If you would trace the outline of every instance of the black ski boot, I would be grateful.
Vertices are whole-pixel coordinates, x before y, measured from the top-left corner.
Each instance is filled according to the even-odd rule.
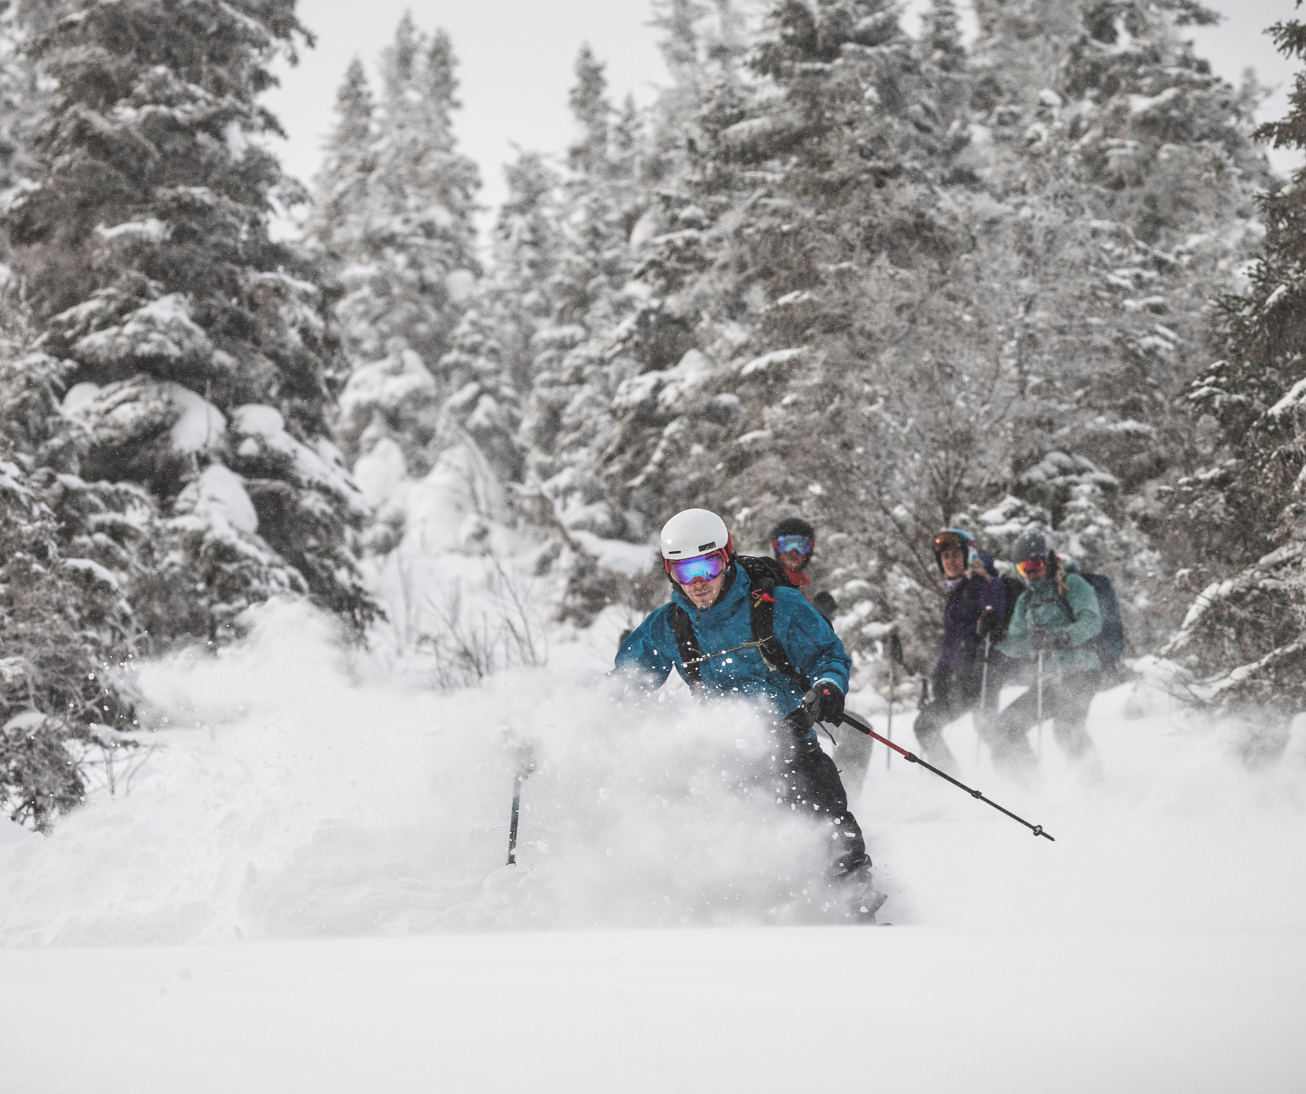
[[[872,925],[876,924],[876,913],[887,900],[888,895],[875,889],[872,878],[872,865],[869,856],[863,854],[835,876],[835,884],[841,890],[850,918],[858,922]]]

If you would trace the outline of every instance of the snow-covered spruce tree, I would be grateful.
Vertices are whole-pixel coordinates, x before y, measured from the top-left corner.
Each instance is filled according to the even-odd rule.
[[[1257,706],[1289,715],[1306,709],[1306,512],[1301,492],[1306,456],[1306,182],[1306,170],[1298,170],[1290,184],[1261,198],[1265,227],[1264,254],[1252,268],[1250,289],[1240,294],[1226,294],[1217,301],[1217,346],[1223,358],[1205,369],[1188,395],[1198,435],[1207,440],[1206,462],[1173,490],[1171,535],[1183,543],[1189,568],[1178,575],[1183,588],[1200,589],[1179,632],[1163,652],[1189,667],[1207,685],[1199,692],[1228,707]],[[1298,74],[1286,118],[1260,127],[1255,136],[1279,147],[1306,149],[1306,75]],[[1270,28],[1282,53],[1306,62],[1306,24],[1293,20]]]
[[[1048,509],[1066,546],[1094,566],[1130,564],[1142,577],[1159,567],[1132,517],[1182,448],[1166,399],[1182,384],[1202,302],[1223,277],[1253,225],[1250,192],[1265,170],[1239,127],[1249,104],[1191,57],[1165,9],[1138,8],[1137,39],[1110,49],[1092,44],[1088,6],[1039,15],[1038,4],[994,6],[973,73],[955,31],[955,10],[941,0],[931,8],[922,41],[905,39],[889,6],[872,3],[779,3],[751,58],[759,82],[716,85],[699,115],[691,170],[651,200],[632,236],[639,262],[624,294],[640,301],[628,319],[590,340],[619,384],[611,403],[616,430],[595,453],[610,506],[632,530],[683,503],[721,507],[754,544],[781,513],[802,512],[825,530],[825,577],[836,584],[878,576],[881,612],[908,618],[926,646],[937,617],[937,582],[927,540],[961,511],[995,505],[1012,490]],[[1129,138],[1145,170],[1127,180],[1103,174],[1104,159],[1080,160],[1082,149]],[[1182,201],[1157,202],[1173,162],[1204,163]],[[1176,115],[1154,130],[1123,110],[1147,107],[1155,93]],[[1165,148],[1167,132],[1196,144]],[[1164,96],[1167,78],[1183,91]]]
[[[610,447],[606,481],[619,503],[650,519],[686,503],[725,511],[742,542],[757,548],[777,517],[801,512],[822,528],[825,575],[840,583],[865,577],[888,520],[868,490],[892,465],[883,454],[909,452],[917,436],[893,431],[925,416],[930,384],[937,387],[950,361],[928,366],[925,317],[945,310],[938,287],[953,257],[972,244],[942,186],[950,165],[949,125],[932,93],[934,74],[918,61],[892,10],[876,4],[776,4],[769,27],[750,59],[760,83],[720,80],[699,112],[699,139],[679,192],[646,217],[662,221],[641,245],[639,321],[623,329],[621,345],[640,367],[617,392],[618,438]],[[941,414],[954,412],[955,394],[934,397]],[[993,443],[993,433],[974,428],[970,444]],[[983,391],[960,416],[981,413]],[[887,497],[901,484],[882,485]]]
[[[34,34],[43,30],[54,16],[59,0],[30,0],[24,3],[6,4],[0,12],[0,202],[7,201],[13,190],[32,174],[37,166],[28,146],[32,129],[51,101],[50,88],[40,80],[37,67],[23,49],[25,42]]]
[[[153,508],[142,490],[108,483],[86,483],[78,473],[82,437],[76,424],[60,414],[59,397],[68,365],[31,349],[27,311],[11,293],[0,299],[0,631],[4,637],[0,677],[0,803],[13,820],[39,828],[80,802],[86,788],[77,756],[90,746],[109,751],[129,745],[122,732],[133,728],[133,694],[117,668],[137,644],[139,633],[123,591],[151,563]]]
[[[624,150],[614,139],[613,108],[608,99],[603,67],[586,45],[578,56],[570,103],[580,135],[568,152],[570,175],[564,184],[561,213],[562,237],[554,270],[546,288],[551,321],[536,333],[531,389],[523,424],[523,438],[529,449],[527,480],[553,497],[562,519],[571,528],[614,537],[627,531],[622,514],[613,510],[604,497],[595,456],[611,435],[610,403],[619,381],[598,340],[621,323],[633,306],[632,298],[620,294],[632,267],[628,238],[641,209],[629,137]]]
[[[434,372],[441,392],[446,392],[440,414],[446,422],[455,424],[475,441],[502,482],[521,482],[525,455],[520,438],[522,392],[529,389],[533,371],[534,337],[550,320],[546,288],[556,269],[560,236],[556,210],[559,179],[538,154],[525,152],[504,169],[509,193],[497,216],[492,235],[492,265],[490,273],[480,280],[453,338],[453,348],[439,362]]]
[[[498,212],[492,238],[493,288],[504,325],[500,333],[511,382],[520,393],[530,390],[534,360],[533,338],[550,320],[550,304],[546,288],[555,274],[561,242],[558,202],[559,176],[537,152],[522,152],[515,161],[505,167],[508,196]]]
[[[346,545],[346,527],[367,511],[327,433],[330,385],[340,373],[312,271],[288,247],[269,241],[266,222],[275,202],[297,201],[298,189],[283,180],[276,162],[255,137],[277,131],[276,121],[255,100],[272,82],[268,64],[305,34],[289,0],[248,2],[126,0],[115,4],[81,2],[30,43],[32,53],[59,85],[56,99],[32,146],[46,166],[3,216],[19,271],[45,328],[41,349],[72,366],[64,409],[85,429],[84,477],[143,485],[163,508],[166,536],[149,581],[131,590],[140,622],[155,636],[217,636],[245,606],[280,593],[308,595],[361,628],[373,611]]]
[[[352,373],[341,399],[340,435],[351,464],[385,438],[403,451],[406,473],[419,478],[431,469],[442,403],[455,393],[436,379],[438,361],[453,347],[454,332],[471,297],[480,268],[475,256],[474,195],[480,184],[475,163],[456,151],[451,116],[457,105],[454,55],[448,36],[440,29],[428,38],[405,14],[382,58],[383,92],[370,145],[350,158],[351,180],[333,219],[345,225],[342,238],[330,246],[345,295],[334,308]],[[365,102],[359,70],[351,68],[339,98],[337,135],[342,150],[363,144]],[[339,186],[323,178],[318,201],[335,204]]]
[[[1256,241],[1255,190],[1268,182],[1266,164],[1249,139],[1253,87],[1237,91],[1214,76],[1183,39],[1184,25],[1215,18],[1197,4],[1051,3],[1036,0],[999,4],[978,3],[981,34],[973,49],[970,140],[959,164],[1007,205],[1006,216],[987,219],[978,235],[987,276],[1003,292],[970,296],[966,309],[987,352],[1012,362],[1022,398],[1013,406],[1009,471],[1003,487],[1048,509],[1065,548],[1083,548],[1080,561],[1115,573],[1138,649],[1149,648],[1175,624],[1177,604],[1165,597],[1166,573],[1182,563],[1182,544],[1162,535],[1169,558],[1147,544],[1162,512],[1155,499],[1165,480],[1192,459],[1191,434],[1175,403],[1200,361],[1204,304],[1223,288]],[[1117,531],[1078,535],[1089,526]]]
[[[314,201],[306,225],[306,235],[321,251],[332,267],[338,271],[348,256],[358,256],[364,243],[367,189],[373,165],[375,106],[362,62],[356,56],[350,63],[337,94],[335,109],[335,124],[325,146],[322,166],[314,181]]]

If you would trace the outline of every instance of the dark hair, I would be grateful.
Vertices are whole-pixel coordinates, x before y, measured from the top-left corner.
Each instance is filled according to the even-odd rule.
[[[791,517],[782,520],[774,527],[769,538],[772,542],[778,537],[784,535],[800,535],[805,536],[815,541],[815,530],[811,524],[801,518]]]

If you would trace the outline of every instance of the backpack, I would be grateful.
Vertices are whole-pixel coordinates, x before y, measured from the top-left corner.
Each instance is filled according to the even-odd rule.
[[[1117,670],[1125,652],[1125,640],[1122,616],[1118,599],[1111,579],[1105,574],[1080,572],[1080,576],[1090,584],[1096,594],[1103,627],[1098,635],[1082,646],[1097,653],[1104,672],[1113,673]],[[1073,611],[1065,598],[1057,598],[1072,624],[1075,619]]]
[[[753,640],[767,669],[787,674],[795,686],[804,693],[811,688],[810,678],[795,667],[774,632],[774,590],[778,587],[796,588],[779,562],[771,558],[748,556],[736,556],[735,563],[748,576],[751,587],[750,598],[750,626]],[[674,601],[668,616],[691,692],[695,692],[704,686],[699,665],[706,657],[699,646],[688,612]]]
[[[1026,591],[1026,586],[1019,578],[1009,574],[1000,574],[999,578],[1003,583],[1005,591],[1004,611],[1001,631],[995,641],[1001,641],[1005,636],[1011,620],[1014,614],[1019,597]]]

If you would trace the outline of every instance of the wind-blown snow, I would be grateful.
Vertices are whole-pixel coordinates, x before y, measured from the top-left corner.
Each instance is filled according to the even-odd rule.
[[[1306,834],[1306,719],[1298,719],[1283,755],[1256,753],[1246,726],[1203,722],[1167,695],[1164,663],[1141,662],[1142,678],[1099,696],[1089,722],[1106,770],[1103,783],[1084,782],[1045,739],[1040,782],[1022,787],[995,775],[965,720],[947,730],[967,781],[1056,836],[1053,844],[876,746],[864,786],[850,788],[894,930],[843,925],[820,873],[825,830],[774,804],[766,784],[745,780],[770,743],[763,726],[730,704],[695,705],[674,681],[651,704],[635,704],[606,673],[626,614],[609,608],[588,631],[541,623],[559,593],[555,576],[527,578],[534,550],[496,522],[502,500],[478,495],[476,463],[457,450],[403,500],[411,537],[372,577],[391,611],[366,653],[350,648],[331,620],[299,602],[270,603],[249,613],[250,635],[222,652],[176,655],[139,668],[144,748],[120,758],[116,795],[101,790],[45,837],[0,828],[0,1027],[7,1031],[6,1080],[23,1089],[153,1092],[294,1091],[504,1089],[529,1072],[537,1088],[646,1091],[792,1090],[800,1086],[955,1091],[1294,1090],[1306,1061],[1296,1030],[1306,1009],[1306,867],[1292,851]],[[523,785],[518,865],[504,866],[513,776],[525,741],[539,764]],[[873,692],[852,693],[849,704],[887,731],[888,711]],[[910,744],[910,716],[898,705],[892,734]],[[45,1017],[54,1011],[81,1031],[71,1043]],[[431,683],[483,678],[482,686],[436,692]],[[129,1027],[105,1026],[102,1016],[128,1008]]]
[[[740,711],[692,706],[680,688],[644,712],[623,704],[602,674],[620,621],[613,612],[554,647],[549,669],[509,669],[478,689],[445,694],[395,685],[379,664],[347,652],[329,621],[298,604],[263,607],[250,638],[216,657],[192,654],[152,664],[140,674],[156,749],[115,798],[99,797],[44,837],[0,831],[0,937],[12,948],[0,954],[7,1079],[18,1089],[154,1092],[424,1090],[495,1091],[530,1081],[538,1089],[711,1092],[876,1086],[917,1091],[1035,1092],[1296,1090],[1306,1059],[1297,1033],[1306,1005],[1306,889],[1300,855],[1306,726],[1298,725],[1281,761],[1255,772],[1232,757],[1241,739],[1234,726],[1201,726],[1154,687],[1127,685],[1099,698],[1091,724],[1106,766],[1105,785],[1082,785],[1045,740],[1043,784],[1026,789],[995,779],[985,763],[964,775],[1058,837],[1049,844],[924,772],[875,750],[859,808],[896,928],[779,929],[774,923],[822,923],[821,888],[809,869],[822,832],[729,786],[766,739]],[[518,867],[503,867],[515,751],[504,730],[535,742],[539,767],[524,783]],[[711,930],[543,932],[539,928],[694,926]],[[964,722],[948,731],[963,764],[974,765],[973,740]],[[135,1021],[116,1028],[102,1018],[125,1007]],[[81,1030],[65,1040],[51,1012]],[[31,950],[43,944],[111,947]]]
[[[645,710],[621,700],[617,683],[603,675],[621,620],[611,611],[591,630],[554,645],[549,668],[516,668],[489,679],[482,688],[445,694],[394,686],[379,662],[347,653],[328,621],[302,606],[275,604],[259,609],[251,638],[215,657],[190,655],[148,665],[140,674],[156,750],[117,798],[99,800],[18,846],[5,866],[0,931],[8,943],[133,943],[514,927],[822,921],[810,867],[819,833],[767,802],[734,790],[743,762],[765,750],[765,736],[747,714],[727,705],[695,706],[675,687]],[[1256,773],[1237,760],[1234,727],[1201,729],[1153,688],[1128,685],[1098,698],[1092,724],[1107,774],[1105,785],[1082,784],[1045,741],[1044,784],[1027,789],[996,779],[985,763],[965,776],[1058,838],[1049,844],[923,771],[875,752],[864,793],[853,793],[896,923],[983,927],[1303,929],[1304,867],[1282,847],[1303,834],[1306,734],[1301,726],[1282,761]],[[519,869],[502,871],[514,755],[505,735],[533,742],[542,766],[526,783]],[[974,760],[964,722],[950,731],[959,755]],[[853,694],[853,705],[873,710],[871,697]]]

